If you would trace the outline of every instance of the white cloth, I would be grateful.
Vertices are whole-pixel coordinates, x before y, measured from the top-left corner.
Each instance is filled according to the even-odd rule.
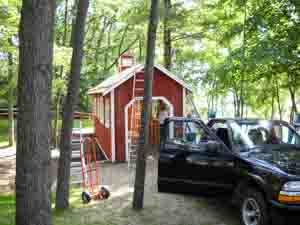
[[[159,121],[161,125],[163,124],[165,119],[169,116],[168,113],[168,111],[164,110],[166,111],[160,111],[159,116]]]

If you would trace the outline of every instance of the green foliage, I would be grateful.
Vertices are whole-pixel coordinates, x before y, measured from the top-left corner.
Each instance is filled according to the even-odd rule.
[[[7,120],[1,119],[0,122],[0,147],[6,146],[8,143],[8,137],[9,121]]]
[[[288,101],[291,89],[298,95],[300,58],[300,3],[296,0],[194,0],[187,1],[172,0],[171,17],[167,24],[171,30],[172,48],[172,70],[194,87],[195,92],[205,98],[209,106],[201,105],[203,113],[211,107],[217,108],[221,100],[233,95],[240,107],[244,104],[255,114],[259,116],[270,115],[270,109],[272,104],[277,107],[278,103],[274,104],[275,90],[279,84],[280,101],[283,105]],[[86,94],[87,90],[116,72],[119,55],[129,49],[135,54],[138,62],[144,62],[145,58],[147,24],[149,13],[149,1],[137,0],[118,0],[114,1],[106,0],[94,0],[91,5],[88,15],[85,35],[84,56],[80,88],[80,110],[91,111],[90,99]],[[55,30],[53,84],[53,108],[66,94],[66,85],[70,68],[70,59],[72,52],[72,27],[76,13],[76,0],[62,0],[57,2]],[[18,62],[17,33],[20,16],[20,0],[0,1],[0,96],[5,97],[10,87],[16,87]],[[156,59],[157,63],[163,63],[163,26],[161,22],[159,29],[157,42],[158,52]],[[7,53],[13,54],[13,79],[8,77],[7,62]],[[161,18],[164,18],[163,1],[161,1]]]

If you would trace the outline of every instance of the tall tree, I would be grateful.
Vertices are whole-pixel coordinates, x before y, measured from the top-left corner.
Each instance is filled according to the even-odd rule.
[[[56,208],[61,209],[65,209],[69,207],[70,166],[71,164],[71,140],[73,124],[74,115],[75,108],[78,103],[79,97],[80,73],[81,69],[83,54],[83,50],[85,27],[85,22],[87,14],[89,4],[89,0],[79,0],[77,12],[76,21],[73,27],[72,36],[73,34],[72,41],[73,51],[72,55],[71,64],[70,78],[68,86],[68,91],[65,104],[63,110],[62,128],[60,140],[60,154],[58,174],[57,188],[56,195]]]
[[[8,55],[8,83],[9,81],[8,88],[8,112],[9,130],[9,146],[10,146],[14,145],[15,141],[15,134],[14,115],[14,94],[15,88],[12,84],[14,78],[13,65],[13,57],[12,53],[9,52]]]
[[[53,132],[53,136],[52,136],[55,148],[58,148],[58,143],[59,137],[58,139],[59,127],[59,120],[61,107],[62,91],[63,93],[62,88],[58,88],[57,91],[55,101],[54,99],[55,109],[54,125]],[[61,42],[61,46],[66,46],[67,41],[68,25],[67,27],[68,21],[68,0],[65,0],[65,4],[64,19],[63,33]],[[64,70],[64,66],[62,65],[61,64],[59,74],[59,78],[62,79]]]
[[[172,47],[171,32],[170,23],[171,5],[171,0],[164,0],[164,12],[163,31],[163,36],[164,42],[163,40],[164,52],[164,63],[165,67],[169,70],[171,69],[172,57]]]
[[[53,47],[53,31],[55,8],[55,0],[29,0],[23,1],[19,34],[20,47],[19,62],[18,95],[18,103],[19,111],[17,132],[18,136],[17,144],[16,167],[16,225],[52,225],[51,211],[49,170],[50,162],[50,127],[51,117],[50,113]]]
[[[152,85],[154,65],[155,51],[156,35],[159,18],[159,0],[151,0],[151,8],[149,22],[148,31],[147,48],[145,69],[144,78],[144,87],[143,108],[141,118],[141,130],[139,148],[137,152],[136,173],[134,188],[133,205],[133,209],[139,210],[143,208],[144,194],[144,190],[146,170],[146,151],[149,146],[149,136],[150,132],[149,128],[150,123],[150,119],[152,108]]]

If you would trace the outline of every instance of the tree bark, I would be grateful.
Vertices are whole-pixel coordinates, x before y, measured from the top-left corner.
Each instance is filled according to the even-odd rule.
[[[171,69],[172,65],[172,47],[171,34],[170,23],[171,5],[171,0],[164,0],[164,20],[163,29],[164,47],[164,61],[165,67],[169,70]]]
[[[143,35],[140,35],[139,40],[139,44],[138,42],[139,46],[139,62],[142,62],[143,60],[143,41],[141,37]]]
[[[67,35],[68,29],[67,31],[68,25],[68,0],[65,0],[65,6],[64,21],[64,30],[63,34],[62,45],[64,46],[67,40]]]
[[[9,146],[13,146],[15,142],[15,138],[14,117],[14,86],[13,88],[11,82],[13,78],[13,60],[12,55],[10,52],[8,55],[8,74],[9,80],[8,99],[8,112],[9,130]]]
[[[154,65],[155,51],[156,36],[157,28],[159,17],[159,0],[151,0],[151,8],[149,21],[148,34],[147,49],[146,62],[144,76],[144,89],[143,108],[141,118],[141,128],[139,148],[137,152],[136,173],[134,188],[133,205],[133,209],[138,210],[143,209],[144,195],[144,190],[146,170],[146,150],[149,146],[149,137],[150,129],[149,131],[150,118],[152,107],[152,85]]]
[[[270,117],[272,121],[274,118],[274,94],[272,90],[271,103],[271,116]]]
[[[109,26],[107,33],[107,48],[105,52],[104,59],[104,65],[102,74],[104,75],[106,74],[108,70],[107,71],[109,58],[110,53],[109,51],[111,47],[111,37],[112,25],[114,24],[110,23]]]
[[[246,61],[245,63],[246,57],[246,46],[247,42],[246,37],[246,31],[247,13],[247,0],[245,0],[244,3],[244,12],[243,31],[243,39],[242,54],[242,58],[241,73],[241,77],[240,92],[239,105],[240,103],[239,109],[240,107],[240,117],[243,118],[244,116],[244,115],[245,95],[245,79]]]
[[[55,8],[55,1],[47,0],[32,0],[30,1],[23,1],[21,13],[21,17],[19,35],[19,64],[18,91],[18,103],[19,113],[17,127],[17,135],[16,172],[16,225],[52,225],[51,211],[50,175],[49,171],[50,163],[50,130],[51,116],[50,112],[51,96],[52,65],[53,55],[53,32]]]
[[[295,80],[292,74],[289,70],[288,68],[288,87],[291,99],[292,105],[290,116],[290,123],[293,123],[294,121],[295,114],[299,113],[298,112],[296,101],[295,93],[296,91],[295,84]]]
[[[73,51],[72,55],[71,64],[70,79],[68,85],[68,91],[65,104],[63,110],[62,128],[61,132],[60,143],[60,155],[59,164],[57,185],[56,196],[56,209],[65,209],[69,207],[70,166],[71,164],[71,140],[73,124],[74,115],[73,114],[76,106],[78,102],[79,95],[80,75],[81,68],[83,55],[83,45],[84,39],[85,23],[89,2],[88,0],[79,0],[78,5],[76,20],[72,33],[75,36],[72,38],[73,42]]]
[[[60,110],[61,95],[60,90],[58,90],[57,97],[56,96],[55,112],[54,127],[53,132],[54,130],[54,144],[55,148],[58,148],[59,140],[59,134],[58,136],[60,127],[59,126]]]
[[[278,81],[279,80],[275,79],[276,85],[276,95],[278,110],[280,120],[282,120],[282,110],[281,106],[280,97],[279,86]]]
[[[95,59],[94,64],[95,70],[94,70],[97,75],[98,75],[99,71],[98,68],[100,63],[99,61],[100,51],[103,39],[105,35],[105,31],[107,27],[107,26],[109,23],[107,22],[108,18],[104,16],[103,17],[103,25],[98,37],[98,38],[95,51],[94,58]]]

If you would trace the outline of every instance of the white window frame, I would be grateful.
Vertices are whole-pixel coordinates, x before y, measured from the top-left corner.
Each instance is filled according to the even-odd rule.
[[[110,99],[108,98],[104,98],[104,123],[106,128],[109,128],[110,126]]]
[[[102,96],[100,96],[99,101],[99,119],[102,124],[104,124],[105,120],[104,122],[104,111],[105,113],[104,108],[104,97]]]

